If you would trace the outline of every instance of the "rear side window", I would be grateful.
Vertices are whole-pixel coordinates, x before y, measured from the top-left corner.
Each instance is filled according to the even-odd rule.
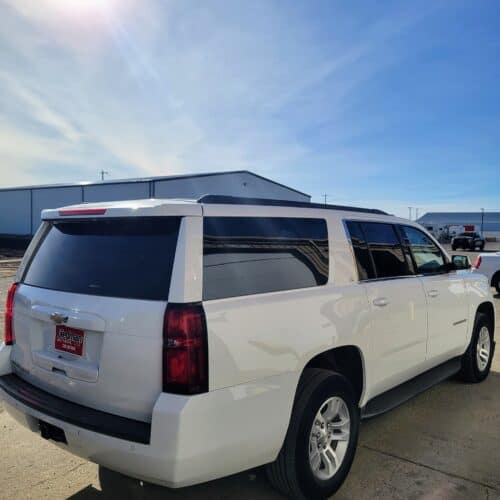
[[[392,224],[373,222],[361,222],[360,225],[370,252],[375,269],[376,278],[386,278],[407,276],[413,274],[395,229]]]
[[[407,226],[402,226],[405,235],[416,265],[418,274],[429,274],[442,272],[445,268],[445,262],[444,255],[436,244],[423,232],[415,228]]]
[[[151,300],[167,300],[180,223],[180,217],[133,218],[54,222],[50,226],[41,243],[32,257],[23,278],[23,282],[28,285],[60,291],[93,295]]]
[[[366,241],[359,222],[351,221],[347,221],[346,225],[349,232],[354,252],[360,280],[372,279],[376,277]]]
[[[359,271],[360,280],[375,278],[379,279],[390,278],[412,275],[413,271],[410,265],[410,257],[404,250],[395,228],[392,224],[386,224],[382,222],[355,222],[351,221],[346,223],[350,234]]]
[[[203,287],[203,299],[207,300],[318,286],[326,284],[328,280],[329,259],[328,254],[328,237],[326,221],[321,219],[290,218],[230,217],[204,217],[204,235],[203,264],[204,268]]]

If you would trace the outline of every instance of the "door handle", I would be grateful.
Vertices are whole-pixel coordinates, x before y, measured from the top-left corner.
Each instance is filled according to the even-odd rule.
[[[389,300],[388,299],[384,297],[380,297],[373,300],[373,305],[377,306],[378,307],[384,307],[388,305],[389,304]]]
[[[428,296],[434,298],[438,296],[439,295],[439,291],[437,290],[429,290],[427,293]]]

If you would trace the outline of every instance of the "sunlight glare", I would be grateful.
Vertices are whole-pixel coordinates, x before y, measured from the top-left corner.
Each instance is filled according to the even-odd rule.
[[[91,14],[100,14],[112,10],[117,0],[51,0],[50,2],[57,10],[62,11],[70,15],[81,16]]]

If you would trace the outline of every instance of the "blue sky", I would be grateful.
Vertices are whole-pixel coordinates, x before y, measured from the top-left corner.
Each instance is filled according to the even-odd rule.
[[[102,167],[114,178],[226,170],[248,169],[310,193],[317,202],[325,192],[331,202],[374,206],[407,216],[409,205],[424,211],[500,209],[500,5],[495,1],[429,1],[425,2],[377,1],[309,1],[73,0],[0,0],[0,186],[95,180]]]

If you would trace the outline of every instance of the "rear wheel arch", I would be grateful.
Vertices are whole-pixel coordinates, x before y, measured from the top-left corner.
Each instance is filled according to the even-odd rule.
[[[361,401],[365,386],[365,376],[364,359],[361,351],[356,345],[348,345],[331,349],[318,354],[311,359],[303,369],[314,368],[326,369],[343,375],[351,384],[355,392],[358,402]]]

